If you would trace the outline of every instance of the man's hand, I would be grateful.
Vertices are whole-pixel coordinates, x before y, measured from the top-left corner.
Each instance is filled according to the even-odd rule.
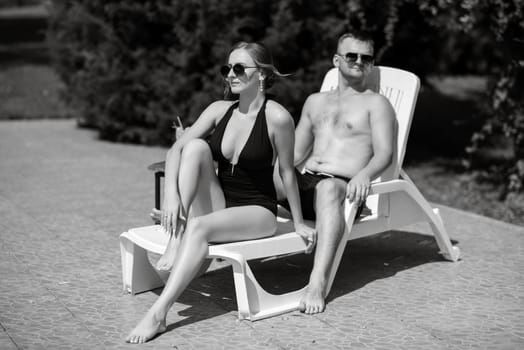
[[[306,248],[305,253],[309,254],[310,253],[312,252],[317,240],[317,234],[316,230],[308,226],[303,223],[294,224],[296,233],[304,240],[306,244]]]
[[[355,202],[359,206],[364,203],[370,191],[370,178],[364,174],[359,173],[351,179],[347,186],[346,191],[346,196],[350,202]]]

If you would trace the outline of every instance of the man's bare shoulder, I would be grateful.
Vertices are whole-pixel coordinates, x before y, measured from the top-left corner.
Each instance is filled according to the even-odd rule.
[[[321,107],[331,99],[335,96],[334,91],[327,91],[325,92],[319,92],[311,94],[308,96],[304,104],[304,108],[307,110],[313,110],[319,107]]]
[[[366,90],[358,94],[359,97],[365,99],[367,103],[378,103],[380,104],[389,103],[389,100],[383,95],[379,93],[369,89]]]
[[[378,109],[384,109],[384,108],[393,110],[393,108],[388,98],[383,95],[376,92],[371,91],[367,96],[369,100],[370,105]]]
[[[377,120],[395,120],[395,112],[388,98],[378,93],[371,91],[371,92],[364,94],[365,100],[366,105],[369,110],[371,114],[372,119]]]
[[[313,93],[309,95],[306,101],[306,102],[309,101],[313,103],[324,101],[327,99],[331,98],[336,95],[335,90],[331,90],[329,91],[325,91]]]

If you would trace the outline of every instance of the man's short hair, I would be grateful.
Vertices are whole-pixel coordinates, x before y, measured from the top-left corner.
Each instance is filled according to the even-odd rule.
[[[361,31],[351,31],[353,32],[348,32],[341,35],[338,40],[337,45],[337,51],[339,46],[345,39],[350,38],[360,41],[368,43],[374,51],[374,42],[373,37],[369,33]]]

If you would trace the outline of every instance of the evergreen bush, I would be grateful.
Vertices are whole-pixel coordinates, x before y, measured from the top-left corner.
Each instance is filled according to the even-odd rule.
[[[48,37],[56,69],[66,84],[65,99],[77,112],[80,124],[97,128],[102,138],[122,142],[169,145],[173,140],[172,122],[179,116],[187,127],[211,101],[222,98],[224,86],[217,69],[226,61],[229,48],[238,41],[261,41],[271,49],[277,66],[281,72],[293,74],[270,90],[275,99],[287,107],[297,120],[306,96],[318,89],[323,76],[329,68],[339,35],[351,29],[366,30],[374,35],[378,63],[412,71],[424,79],[425,75],[442,73],[483,74],[496,78],[484,116],[484,128],[473,136],[472,146],[468,150],[472,156],[467,163],[472,167],[484,141],[502,134],[511,140],[513,155],[495,172],[505,174],[501,180],[510,191],[522,191],[524,174],[523,146],[522,85],[517,78],[522,76],[522,51],[523,6],[521,0],[341,0],[319,1],[310,0],[250,1],[228,0],[106,0],[54,0]]]
[[[242,2],[235,0],[149,0],[141,1],[63,0],[53,2],[48,39],[56,69],[66,84],[65,99],[78,113],[79,124],[98,129],[101,138],[115,141],[167,145],[173,141],[173,133],[170,127],[176,116],[180,116],[185,125],[190,125],[210,101],[222,98],[223,83],[218,73],[219,67],[226,61],[229,48],[237,41],[261,41],[271,49],[278,69],[292,76],[283,80],[270,91],[277,100],[285,105],[297,120],[306,96],[318,89],[323,75],[331,66],[337,38],[354,25],[376,33],[381,54],[392,44],[392,25],[385,26],[391,11],[384,13],[372,9],[381,1],[367,2],[365,6],[363,1],[331,1],[295,0]],[[360,20],[366,16],[372,19],[365,23]]]

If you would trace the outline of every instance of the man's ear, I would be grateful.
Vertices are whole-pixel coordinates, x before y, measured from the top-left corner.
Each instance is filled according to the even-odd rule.
[[[334,67],[339,68],[340,62],[340,57],[338,55],[334,55],[332,60]]]

